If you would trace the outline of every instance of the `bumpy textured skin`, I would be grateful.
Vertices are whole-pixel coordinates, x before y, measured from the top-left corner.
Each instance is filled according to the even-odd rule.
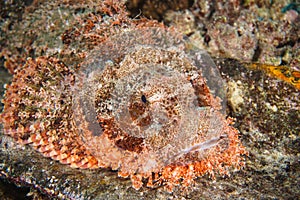
[[[4,127],[4,132],[22,143],[31,143],[33,147],[39,151],[45,156],[57,160],[65,164],[69,164],[74,167],[87,168],[94,167],[97,162],[95,158],[89,153],[83,145],[78,136],[73,122],[71,102],[72,97],[70,88],[74,79],[74,72],[66,67],[65,65],[56,59],[40,57],[35,60],[29,59],[25,65],[20,69],[16,73],[11,84],[7,86],[4,102],[5,106],[1,117]]]
[[[216,73],[215,66],[206,66],[208,59],[204,53],[196,49],[173,33],[157,29],[134,30],[112,37],[102,44],[88,56],[86,60],[76,72],[56,59],[41,57],[35,60],[28,60],[26,64],[16,72],[11,85],[7,86],[4,102],[5,107],[0,119],[4,126],[4,132],[22,143],[29,143],[44,155],[51,158],[78,168],[87,168],[108,167],[118,171],[119,176],[130,177],[134,188],[139,189],[143,184],[143,179],[147,180],[147,186],[152,187],[163,184],[170,189],[177,184],[189,185],[194,178],[208,172],[213,174],[214,170],[224,174],[228,165],[237,168],[244,164],[241,155],[246,153],[238,138],[238,131],[231,126],[232,119],[226,119],[222,112],[222,105],[219,97],[212,95],[211,90],[218,94],[218,88],[207,87],[207,81],[210,77],[203,78],[203,72],[211,68],[213,82],[218,83],[218,76],[213,77]]]

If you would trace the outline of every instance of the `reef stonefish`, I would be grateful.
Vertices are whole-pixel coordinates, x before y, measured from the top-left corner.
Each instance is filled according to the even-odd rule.
[[[214,171],[226,175],[228,167],[239,168],[244,164],[242,154],[245,154],[245,149],[238,138],[238,131],[231,126],[232,119],[224,117],[225,91],[224,84],[216,67],[208,55],[172,32],[155,28],[146,28],[137,30],[129,30],[109,38],[89,54],[84,62],[77,68],[70,67],[55,58],[43,57],[28,60],[26,64],[15,72],[11,85],[7,86],[1,118],[5,134],[9,135],[21,143],[31,145],[45,156],[77,168],[110,168],[118,171],[118,176],[131,178],[134,188],[138,189],[145,184],[150,187],[163,185],[169,188],[179,184],[187,186],[197,177],[207,172],[213,175]]]

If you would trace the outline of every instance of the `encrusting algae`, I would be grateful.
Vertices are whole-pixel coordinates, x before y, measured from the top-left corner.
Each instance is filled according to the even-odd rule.
[[[300,89],[300,71],[294,70],[287,66],[276,66],[263,64],[255,63],[254,64],[250,64],[247,66],[251,69],[261,70],[265,71],[268,75],[275,77],[280,80],[282,80],[294,86],[295,88]]]
[[[29,144],[45,156],[77,168],[111,168],[118,171],[118,176],[131,178],[135,190],[141,188],[145,182],[148,187],[156,187],[162,185],[171,190],[176,185],[189,186],[195,178],[209,172],[213,177],[215,172],[228,175],[230,167],[238,169],[245,164],[242,155],[247,153],[238,138],[238,131],[231,126],[234,120],[225,116],[222,101],[224,86],[215,66],[207,54],[191,45],[173,30],[141,20],[140,24],[132,23],[125,28],[114,24],[113,33],[99,42],[99,37],[93,37],[98,44],[92,51],[84,53],[84,60],[74,67],[54,57],[39,57],[35,59],[28,58],[26,64],[16,69],[11,84],[7,86],[4,101],[4,108],[1,117],[5,135],[9,135],[22,144]],[[100,27],[91,25],[89,31]]]

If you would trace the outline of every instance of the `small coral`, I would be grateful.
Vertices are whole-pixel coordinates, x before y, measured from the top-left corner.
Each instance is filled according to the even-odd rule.
[[[295,88],[300,89],[300,74],[299,70],[294,70],[287,66],[279,66],[267,65],[263,64],[254,63],[249,65],[248,67],[251,69],[256,69],[265,71],[268,75],[275,77],[280,80],[282,80],[289,83],[295,87]]]

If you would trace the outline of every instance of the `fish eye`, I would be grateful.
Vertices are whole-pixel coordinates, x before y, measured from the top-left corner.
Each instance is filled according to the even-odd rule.
[[[147,100],[145,95],[142,95],[141,98],[142,102],[147,103]]]

